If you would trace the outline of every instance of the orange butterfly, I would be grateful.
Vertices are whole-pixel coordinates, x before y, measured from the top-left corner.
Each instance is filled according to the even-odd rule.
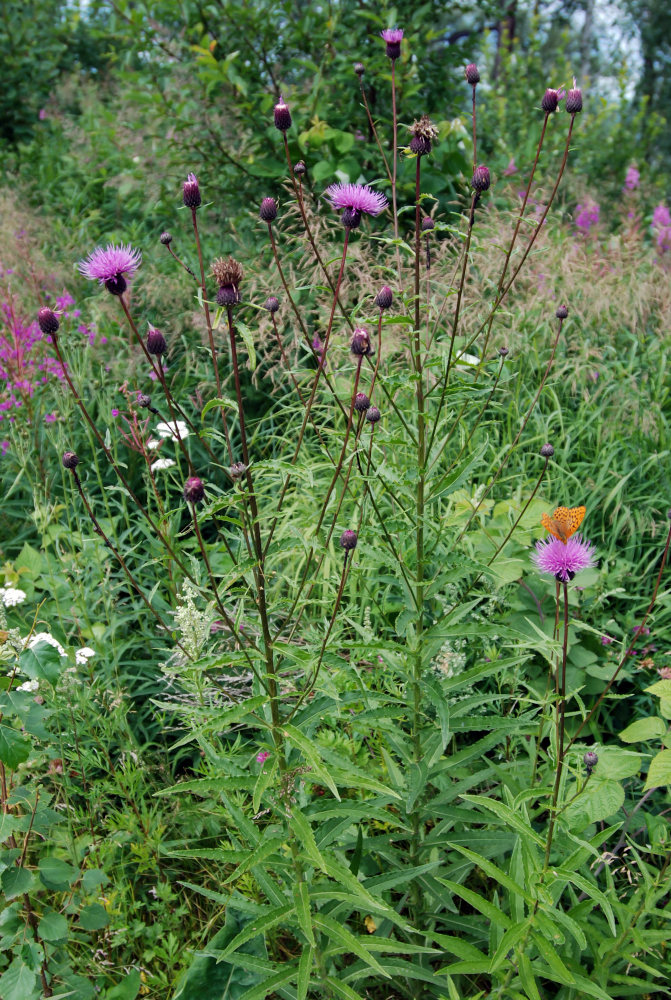
[[[551,534],[565,545],[569,539],[577,530],[581,524],[586,512],[586,506],[571,508],[560,506],[554,510],[552,517],[544,512],[541,519],[542,526]]]

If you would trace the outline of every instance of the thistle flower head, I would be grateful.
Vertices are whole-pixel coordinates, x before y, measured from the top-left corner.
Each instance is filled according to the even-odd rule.
[[[573,88],[567,92],[565,105],[566,111],[570,114],[575,114],[581,112],[583,106],[581,90],[577,86],[575,77],[573,80]]]
[[[340,537],[340,545],[347,551],[353,550],[356,547],[358,539],[356,532],[350,529],[344,531]]]
[[[595,565],[595,554],[593,546],[588,542],[583,540],[580,534],[570,536],[565,543],[559,538],[552,537],[536,542],[536,551],[532,557],[540,572],[550,574],[561,582],[567,582],[573,579],[576,573]]]
[[[353,332],[350,344],[350,350],[353,355],[362,357],[372,355],[372,349],[369,336],[367,330],[363,328],[356,328]]]
[[[74,470],[79,463],[79,459],[77,455],[72,451],[66,451],[62,457],[62,463],[65,468],[70,470]]]
[[[37,318],[40,329],[45,335],[52,335],[58,331],[60,323],[58,317],[52,310],[47,307],[43,307],[39,310]]]
[[[468,83],[474,87],[480,81],[480,74],[477,65],[472,62],[465,67],[465,76]]]
[[[355,397],[354,404],[354,409],[358,412],[362,413],[368,410],[371,405],[369,397],[364,392],[358,392]]]
[[[409,129],[412,136],[410,144],[410,150],[417,155],[425,155],[432,151],[432,142],[438,137],[438,130],[426,113],[420,119],[415,121]]]
[[[365,69],[364,65],[360,62],[354,62],[354,71],[357,76],[361,77],[365,74]]]
[[[259,215],[262,220],[269,223],[275,220],[277,216],[277,204],[274,198],[271,197],[267,197],[262,200],[259,211]]]
[[[289,109],[281,96],[280,99],[274,109],[274,123],[276,128],[285,134],[291,126],[292,120]]]
[[[166,353],[168,349],[166,340],[162,332],[156,328],[150,327],[146,340],[146,347],[149,354],[155,356],[160,356]]]
[[[474,170],[472,178],[472,187],[479,193],[486,191],[490,186],[491,181],[489,169],[483,165],[479,165]]]
[[[557,307],[555,315],[557,319],[563,320],[567,318],[568,314],[568,309],[566,305],[562,304]]]
[[[554,446],[550,443],[546,443],[542,445],[540,451],[540,455],[545,458],[548,459],[553,456],[555,451]]]
[[[202,201],[197,178],[195,174],[189,173],[186,181],[183,182],[183,202],[186,207],[195,210],[200,206]]]
[[[366,418],[371,424],[375,424],[380,420],[381,414],[379,409],[375,406],[370,406],[366,413]]]
[[[98,247],[93,250],[86,259],[79,262],[78,269],[83,276],[90,280],[96,280],[112,294],[122,295],[127,286],[126,277],[132,277],[140,265],[142,256],[140,251],[132,248],[130,244],[117,246],[109,243],[106,248]]]
[[[195,504],[203,501],[205,493],[204,484],[200,478],[194,476],[188,478],[184,485],[183,491],[184,499],[190,503]]]
[[[435,222],[430,216],[426,216],[422,219],[421,228],[423,232],[428,232],[432,231],[435,227]]]
[[[393,295],[391,288],[388,286],[384,285],[378,293],[375,299],[375,305],[381,310],[386,310],[392,305]]]
[[[359,224],[362,213],[375,216],[381,213],[387,206],[388,202],[385,196],[366,185],[347,183],[337,183],[329,186],[323,194],[334,209],[342,211],[342,222],[348,228],[356,228]]]
[[[401,50],[401,42],[404,34],[403,29],[395,28],[393,29],[386,29],[381,32],[381,36],[386,43],[386,53],[389,58],[393,60],[399,58]]]
[[[280,303],[277,297],[273,296],[269,296],[265,302],[265,309],[269,311],[271,314],[277,312],[279,308]]]
[[[160,237],[160,242],[162,245],[169,246],[172,241],[172,236],[170,232],[164,231]]]
[[[542,109],[547,113],[552,113],[556,111],[559,101],[564,94],[557,89],[547,88],[541,102]]]

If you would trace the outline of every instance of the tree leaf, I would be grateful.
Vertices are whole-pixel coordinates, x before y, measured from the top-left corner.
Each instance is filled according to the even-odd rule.
[[[660,787],[671,783],[671,749],[666,749],[659,752],[652,760],[650,764],[644,790],[646,791],[652,788]]]
[[[646,718],[638,719],[632,723],[619,734],[620,738],[623,742],[630,743],[655,739],[664,736],[667,730],[667,726],[663,719],[656,717],[648,717]]]

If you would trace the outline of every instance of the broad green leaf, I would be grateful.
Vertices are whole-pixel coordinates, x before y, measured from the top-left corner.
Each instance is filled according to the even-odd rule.
[[[665,735],[668,727],[664,720],[658,717],[646,717],[648,718],[639,719],[632,723],[618,735],[623,742],[630,743],[655,739],[660,738]]]
[[[488,971],[493,974],[506,959],[510,952],[521,938],[526,934],[531,918],[527,918],[526,920],[511,926],[505,931],[491,960]]]
[[[302,952],[299,962],[297,978],[297,1000],[306,1000],[307,995],[310,984],[312,966],[313,964],[313,949],[310,947],[305,947]]]
[[[342,1000],[366,1000],[361,995],[357,993],[349,986],[340,980],[337,980],[330,976],[327,976],[326,981],[334,996],[342,998]]]
[[[262,940],[247,945],[244,952],[237,952],[235,958],[240,960],[240,964],[225,961],[217,962],[216,957],[239,933],[240,929],[244,924],[244,918],[240,918],[229,908],[226,915],[226,923],[209,942],[204,952],[196,955],[190,967],[180,979],[176,991],[171,1000],[239,1000],[248,989],[268,980],[268,973],[265,966],[258,971],[254,968],[246,969],[242,964],[245,959],[264,959],[265,951]]]
[[[510,808],[497,800],[482,795],[462,794],[461,798],[468,801],[473,802],[496,815],[507,823],[527,840],[532,840],[540,847],[544,848],[545,844],[540,835],[536,834],[524,820]]]
[[[0,882],[4,895],[8,901],[22,895],[31,889],[34,881],[33,873],[29,869],[12,865],[4,870],[0,878]]]
[[[218,397],[210,400],[205,404],[201,413],[201,420],[205,417],[207,413],[215,407],[220,408],[234,409],[237,410],[237,402],[231,398],[225,397]]]
[[[588,896],[598,902],[607,920],[613,936],[616,935],[615,923],[611,905],[606,896],[591,882],[586,878],[579,874],[559,867],[552,866],[550,870],[554,876],[572,883]]]
[[[50,889],[61,890],[66,890],[75,882],[79,875],[79,871],[68,863],[60,859],[53,857],[45,857],[40,860],[38,865],[40,877],[45,886]]]
[[[536,981],[530,959],[526,953],[520,953],[518,956],[518,967],[520,979],[525,992],[529,1000],[542,1000]]]
[[[291,982],[296,978],[297,973],[296,966],[285,969],[266,979],[260,984],[255,986],[241,994],[240,1000],[263,1000],[269,993],[277,991],[277,987],[284,985]]]
[[[236,320],[235,327],[236,332],[239,332],[242,337],[244,343],[247,350],[249,361],[249,368],[253,373],[256,368],[256,356],[253,333],[250,328],[239,320]]]
[[[671,679],[663,679],[645,689],[646,692],[661,698],[671,698]]]
[[[23,651],[19,658],[20,669],[33,680],[47,681],[50,685],[55,685],[68,663],[67,657],[61,655],[56,648],[44,640],[41,640],[32,647]]]
[[[572,974],[564,964],[559,956],[556,948],[548,942],[542,934],[532,931],[532,937],[538,949],[539,953],[563,983],[569,985],[573,984],[575,980]]]
[[[623,787],[619,782],[607,779],[602,781],[590,780],[575,800],[568,805],[563,814],[563,818],[571,829],[580,832],[590,825],[612,816],[619,811],[623,804],[625,796]]]
[[[105,994],[105,1000],[136,1000],[142,984],[140,971],[136,969],[132,969],[124,978],[124,979]]]
[[[262,839],[253,851],[247,853],[245,858],[242,862],[225,881],[220,884],[226,885],[237,880],[243,874],[249,869],[265,860],[266,858],[277,851],[285,842],[284,838],[280,837],[268,837],[268,839]]]
[[[79,922],[79,926],[86,931],[92,931],[99,930],[107,926],[110,921],[110,916],[102,905],[98,903],[92,903],[83,907],[80,913]]]
[[[54,911],[43,914],[39,921],[38,926],[38,934],[41,939],[52,942],[67,938],[68,934],[68,923],[65,916]]]
[[[478,893],[456,882],[438,877],[437,881],[448,888],[455,894],[459,896],[481,913],[490,921],[508,930],[511,922],[508,916]]]
[[[650,764],[646,781],[644,791],[671,783],[671,749],[666,749],[659,752],[652,760]]]
[[[513,896],[517,896],[524,899],[530,904],[534,902],[533,897],[521,886],[489,860],[484,858],[467,848],[453,843],[453,848],[460,852],[491,877],[497,881]]]
[[[16,730],[0,722],[0,760],[8,769],[12,771],[16,769],[20,763],[24,762],[28,758],[31,748],[31,742]]]
[[[0,995],[3,1000],[32,1000],[42,991],[37,989],[37,975],[26,966],[21,959],[16,958],[9,966],[0,978]]]

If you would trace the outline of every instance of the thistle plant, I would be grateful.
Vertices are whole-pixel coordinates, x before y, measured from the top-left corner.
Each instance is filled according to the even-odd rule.
[[[265,193],[256,211],[268,248],[256,275],[256,300],[245,293],[254,262],[223,254],[207,264],[199,231],[206,196],[193,172],[182,185],[182,203],[194,240],[185,252],[168,232],[159,236],[181,280],[196,284],[209,377],[199,413],[174,367],[172,334],[134,315],[127,284],[142,281],[141,251],[127,244],[94,249],[79,268],[112,297],[131,334],[136,364],[126,385],[125,431],[113,445],[67,364],[70,339],[50,310],[39,313],[82,419],[62,459],[79,515],[152,625],[173,699],[157,699],[157,709],[175,715],[183,743],[199,749],[192,777],[163,791],[186,799],[208,791],[229,835],[225,846],[173,848],[175,857],[217,861],[219,884],[188,886],[225,908],[225,922],[206,946],[207,958],[230,978],[248,975],[246,997],[530,997],[547,996],[547,982],[581,995],[608,997],[606,968],[638,945],[627,927],[617,928],[611,902],[587,864],[607,840],[608,830],[586,833],[576,816],[607,820],[592,792],[609,779],[607,757],[575,741],[591,716],[567,674],[574,575],[594,565],[594,553],[558,507],[550,520],[552,538],[538,543],[532,559],[556,580],[554,630],[526,632],[496,620],[505,585],[525,576],[549,491],[562,483],[561,450],[531,434],[570,309],[550,305],[538,338],[546,357],[533,386],[508,373],[515,360],[501,343],[504,312],[559,191],[582,98],[578,88],[541,94],[536,150],[495,281],[470,294],[480,252],[479,227],[498,180],[478,158],[477,88],[482,77],[473,63],[464,72],[471,90],[472,166],[450,225],[422,188],[422,167],[441,138],[441,126],[419,112],[399,153],[397,94],[403,31],[382,31],[391,68],[391,136],[370,120],[381,154],[378,176],[330,183],[315,210],[302,187],[306,166],[292,163],[289,136],[296,123],[284,98],[273,109],[287,175],[281,198]],[[100,512],[104,499],[76,438],[83,433],[105,468],[104,482],[122,490],[156,568],[152,588],[143,581],[148,553],[109,535]],[[544,207],[531,226],[527,211],[548,128],[564,129],[565,143]],[[260,350],[273,355],[284,384],[268,415],[254,414],[247,397]],[[397,182],[400,155],[414,168],[414,198],[404,206]],[[547,691],[537,691],[528,674],[537,656],[548,661]],[[511,481],[508,463],[523,452],[532,485]],[[175,450],[159,460],[149,443],[164,427]],[[520,399],[512,427],[502,417],[512,398]],[[466,658],[458,671],[444,668],[457,649]],[[132,451],[143,468],[131,476],[125,456]],[[187,997],[197,972],[176,993]]]

